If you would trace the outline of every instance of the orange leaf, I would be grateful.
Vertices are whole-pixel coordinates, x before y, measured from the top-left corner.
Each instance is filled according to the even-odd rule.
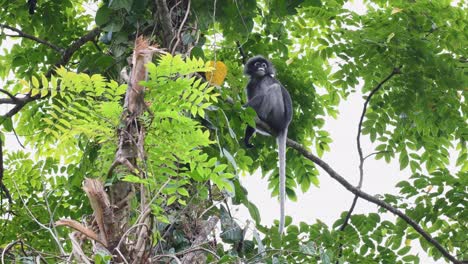
[[[209,83],[214,85],[221,86],[224,81],[227,74],[227,67],[223,62],[219,61],[216,62],[212,61],[207,62],[208,66],[214,68],[211,72],[206,72],[205,75],[206,78]]]

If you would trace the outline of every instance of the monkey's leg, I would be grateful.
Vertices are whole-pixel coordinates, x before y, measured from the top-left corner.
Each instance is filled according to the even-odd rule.
[[[244,143],[247,148],[252,148],[255,146],[249,142],[250,140],[250,139],[255,132],[255,128],[251,127],[252,126],[247,126],[246,130],[245,131]]]

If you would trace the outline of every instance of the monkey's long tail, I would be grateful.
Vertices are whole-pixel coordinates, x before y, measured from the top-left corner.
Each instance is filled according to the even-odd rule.
[[[279,168],[279,185],[280,207],[279,233],[282,234],[284,229],[285,221],[285,209],[286,187],[286,150],[287,128],[286,130],[278,134],[277,139],[278,148]]]

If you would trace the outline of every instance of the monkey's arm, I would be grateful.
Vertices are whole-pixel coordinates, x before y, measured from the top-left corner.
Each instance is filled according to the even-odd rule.
[[[251,107],[255,110],[259,109],[262,104],[264,97],[263,93],[262,95],[258,95],[253,97],[253,98],[248,100],[248,102],[243,106],[246,107]]]

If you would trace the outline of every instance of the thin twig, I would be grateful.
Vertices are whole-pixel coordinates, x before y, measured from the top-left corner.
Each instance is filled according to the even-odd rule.
[[[364,160],[364,161],[368,158],[375,155],[383,153],[387,153],[390,151],[376,151],[378,152],[374,152],[369,154],[363,158]]]
[[[79,243],[75,237],[76,232],[73,232],[69,234],[70,241],[72,242],[72,255],[74,255],[78,262],[81,262],[87,264],[91,264],[86,255],[83,251],[80,244]]]
[[[120,246],[124,239],[130,232],[132,230],[140,226],[142,226],[146,227],[147,230],[149,230],[149,226],[147,224],[143,223],[138,223],[140,224],[136,224],[129,228],[122,236],[119,242],[116,247],[117,249],[121,247]]]
[[[156,262],[157,259],[164,258],[171,258],[175,260],[177,262],[175,263],[181,264],[182,264],[182,263],[178,257],[173,254],[166,254],[164,255],[159,255],[153,258]]]
[[[185,15],[181,23],[176,36],[177,38],[176,42],[173,47],[171,54],[174,55],[176,49],[180,41],[180,36],[182,29],[185,24],[187,19],[190,12],[191,0],[188,0],[187,8],[185,14]]]
[[[365,161],[371,154],[363,158],[363,153],[361,143],[362,126],[367,109],[369,103],[374,94],[382,88],[383,84],[389,80],[395,75],[401,73],[399,68],[394,68],[391,73],[376,86],[369,94],[365,101],[358,126],[358,133],[357,131],[356,141],[359,158],[359,181],[356,187],[357,189],[361,189],[363,184],[364,174],[363,166]],[[339,231],[343,231],[346,227],[351,217],[357,203],[358,195],[355,195],[354,199],[348,212],[339,230]],[[344,244],[340,243],[339,247],[338,260],[342,255],[343,245]]]
[[[21,243],[21,240],[18,240],[14,241],[8,244],[3,250],[1,256],[1,263],[4,264],[5,264],[5,254],[16,244]]]
[[[220,258],[215,252],[209,249],[199,246],[198,247],[190,248],[174,254],[177,255],[182,255],[195,251],[204,251],[209,253],[215,257],[215,258],[219,260]]]
[[[247,58],[242,46],[239,41],[236,41],[236,44],[242,59],[243,64],[245,65],[247,61]]]
[[[25,147],[22,142],[21,142],[17,133],[13,125],[12,127],[12,131],[15,136],[16,139],[19,145],[24,149],[25,149]]]
[[[363,166],[364,162],[363,153],[362,149],[361,142],[362,127],[364,118],[367,111],[367,108],[370,101],[374,94],[380,90],[385,83],[391,79],[394,75],[399,74],[401,73],[400,68],[395,67],[390,74],[375,87],[369,94],[365,101],[360,119],[358,126],[358,130],[356,138],[357,144],[357,148],[359,156],[360,162],[359,168],[360,174],[360,178],[358,186],[358,188],[362,188],[363,178]]]
[[[49,215],[49,226],[51,226],[51,229],[53,233],[54,233],[56,237],[59,237],[56,227],[54,224],[54,216],[52,213],[48,200],[48,196],[46,193],[46,189],[45,180],[46,182],[45,176],[43,180],[42,179],[43,193],[44,199],[47,211]]]
[[[48,227],[39,221],[34,215],[26,204],[25,200],[23,198],[15,181],[13,181],[13,183],[15,187],[23,204],[24,208],[27,212],[33,221],[41,227],[49,232],[52,237],[55,241],[62,255],[66,255],[65,251],[63,248],[59,238],[55,234],[52,230],[52,229]]]

